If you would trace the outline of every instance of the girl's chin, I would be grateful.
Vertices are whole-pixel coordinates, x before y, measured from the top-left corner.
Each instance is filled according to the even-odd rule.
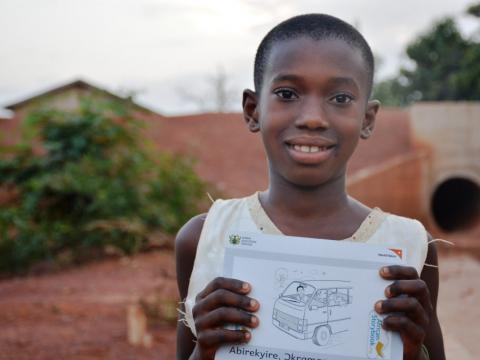
[[[295,173],[285,174],[285,178],[287,182],[296,187],[302,187],[308,190],[313,190],[319,188],[326,185],[339,178],[339,175],[331,174],[324,174],[308,172],[303,172],[299,173]]]

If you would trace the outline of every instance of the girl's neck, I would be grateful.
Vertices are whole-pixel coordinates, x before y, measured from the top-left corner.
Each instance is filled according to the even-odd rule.
[[[260,198],[264,206],[268,208],[275,208],[291,216],[300,217],[324,217],[345,210],[349,205],[349,200],[345,186],[345,176],[340,176],[334,179],[329,182],[316,187],[305,187],[299,186],[289,183],[284,180],[273,177],[268,190],[261,194]]]
[[[368,214],[370,209],[348,197],[345,187],[345,176],[343,175],[317,187],[302,187],[289,183],[278,177],[271,177],[270,186],[268,190],[260,194],[259,198],[262,206],[267,214],[281,232],[288,235],[335,239],[343,239],[352,235],[357,229]]]

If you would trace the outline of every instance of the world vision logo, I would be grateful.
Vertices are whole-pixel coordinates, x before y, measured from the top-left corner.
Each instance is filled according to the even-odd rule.
[[[240,244],[240,239],[241,239],[239,235],[230,235],[229,237],[229,241],[232,245],[236,245]]]
[[[395,249],[391,248],[388,250],[391,250],[393,252],[401,259],[403,258],[403,253],[401,249]]]

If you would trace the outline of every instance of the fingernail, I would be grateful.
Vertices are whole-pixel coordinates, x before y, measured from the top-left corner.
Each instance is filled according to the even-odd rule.
[[[251,336],[250,332],[246,331],[244,334],[244,336],[247,341],[250,340]]]
[[[245,290],[249,290],[250,286],[248,283],[243,283],[242,285],[242,289]]]
[[[258,306],[258,302],[256,300],[252,299],[250,301],[250,307],[252,308],[256,308]]]
[[[251,321],[250,321],[252,325],[256,326],[258,323],[258,318],[254,316],[252,316],[251,319]]]
[[[374,307],[376,312],[379,313],[383,312],[382,311],[382,301],[378,301],[376,302]]]
[[[390,297],[392,296],[391,287],[389,286],[385,289],[385,293],[386,297]]]
[[[383,267],[382,266],[381,271],[382,274],[387,276],[390,275],[390,271],[388,267]]]

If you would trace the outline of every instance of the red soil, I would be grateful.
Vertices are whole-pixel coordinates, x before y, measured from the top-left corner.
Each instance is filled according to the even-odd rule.
[[[152,348],[135,347],[128,344],[126,337],[126,310],[128,304],[135,302],[138,298],[155,292],[161,296],[176,300],[177,295],[172,252],[140,254],[132,259],[125,258],[97,263],[55,274],[9,280],[0,282],[0,359],[22,360],[27,359],[83,359],[173,359],[175,352],[175,324],[159,325],[151,331],[153,338]]]

